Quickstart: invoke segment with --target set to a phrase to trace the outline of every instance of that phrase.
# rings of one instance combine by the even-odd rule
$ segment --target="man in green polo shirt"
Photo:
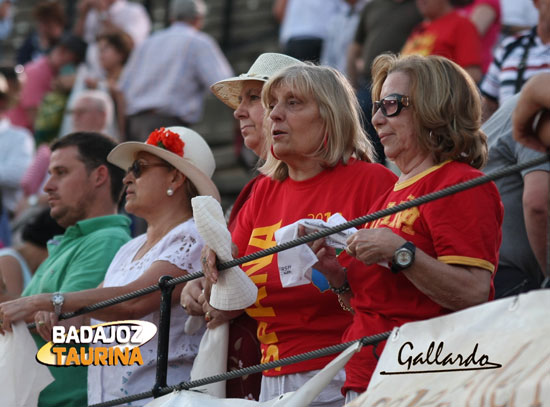
[[[97,287],[102,281],[110,263],[119,248],[130,239],[129,218],[117,214],[117,205],[122,192],[124,172],[106,161],[108,154],[116,144],[113,140],[97,133],[87,133],[81,132],[71,134],[58,140],[53,146],[49,167],[50,178],[43,189],[48,195],[51,216],[67,230],[63,235],[55,236],[48,244],[49,257],[43,262],[23,292],[22,296],[29,296],[42,293],[52,293],[52,310],[59,315],[62,311],[63,299],[63,292],[77,291]],[[79,407],[87,406],[87,367],[48,367],[56,380],[41,392],[38,406]],[[38,335],[33,335],[38,348],[42,347],[46,342]]]

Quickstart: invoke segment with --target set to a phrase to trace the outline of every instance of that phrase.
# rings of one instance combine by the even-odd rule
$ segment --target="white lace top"
[[[105,287],[126,285],[139,277],[156,261],[167,261],[190,273],[200,271],[200,253],[203,246],[203,242],[196,229],[194,221],[190,219],[174,228],[139,260],[133,261],[137,252],[147,239],[145,235],[138,236],[123,246],[118,252],[109,267],[103,284]],[[144,365],[120,366],[88,366],[88,404],[94,404],[151,390],[155,383],[158,334],[140,349]],[[189,380],[193,361],[198,351],[199,345],[204,329],[191,336],[184,334],[183,330],[187,315],[179,304],[171,308],[171,320],[167,384],[172,385]],[[159,324],[159,310],[140,319]],[[142,406],[152,399],[131,402],[130,406]],[[92,325],[103,321],[91,320]]]

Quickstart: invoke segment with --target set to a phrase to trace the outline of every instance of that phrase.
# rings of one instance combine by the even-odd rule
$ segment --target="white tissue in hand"
[[[283,287],[291,287],[303,285],[311,283],[312,267],[318,260],[315,254],[306,243],[283,251],[279,252],[277,258],[281,283]],[[279,228],[275,233],[275,238],[278,245],[294,240],[298,237],[298,222]]]
[[[341,214],[337,213],[333,215],[325,222],[319,219],[302,219],[297,222],[305,227],[307,233],[312,233],[315,231],[320,231],[330,227],[333,227],[341,224],[347,222],[347,221]],[[325,237],[325,241],[327,245],[336,249],[344,250],[347,245],[347,239],[357,231],[356,227],[351,227],[342,231],[334,233]]]
[[[306,243],[278,253],[278,266],[282,287],[290,287],[308,284],[312,282],[312,267],[318,260],[315,254]],[[346,222],[346,220],[341,214],[335,214],[329,218],[327,222],[319,219],[301,219],[276,231],[274,236],[278,245],[298,238],[298,226],[303,224],[307,233],[311,233],[329,228]],[[339,249],[344,249],[348,238],[358,230],[352,227],[343,231],[335,233],[325,237],[325,243],[329,246]]]
[[[209,196],[197,196],[191,200],[194,219],[199,233],[205,242],[216,254],[219,262],[227,262],[233,260],[231,252],[231,235],[227,228],[222,209],[218,201]],[[257,287],[252,281],[238,266],[225,270],[220,270],[217,283],[212,286],[210,304],[215,308],[222,310],[237,310],[247,308],[255,302],[257,297]]]

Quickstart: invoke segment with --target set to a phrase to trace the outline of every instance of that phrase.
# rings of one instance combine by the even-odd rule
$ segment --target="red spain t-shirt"
[[[275,246],[275,231],[300,219],[313,218],[326,220],[335,213],[340,213],[348,220],[365,215],[373,202],[395,183],[396,177],[391,171],[378,164],[371,164],[351,159],[348,165],[339,164],[305,181],[298,182],[288,178],[283,183],[267,178],[259,180],[253,192],[239,213],[232,236],[241,256]],[[295,287],[283,288],[280,280],[276,254],[244,264],[242,267],[259,288],[257,302],[245,311],[258,322],[258,337],[261,343],[262,362],[268,362],[340,343],[344,331],[353,319],[351,313],[343,311],[337,301],[336,295],[329,290],[325,278],[314,274],[312,283]],[[267,377],[307,371],[323,368],[334,356],[330,356],[302,362],[264,372]]]
[[[402,55],[418,54],[423,56],[432,55],[439,55],[448,58],[464,68],[472,66],[482,66],[481,45],[481,40],[476,28],[467,18],[460,15],[455,10],[439,18],[429,22],[424,21],[415,27],[405,43],[401,52]]]
[[[411,242],[427,254],[444,263],[486,269],[492,273],[496,270],[501,239],[501,228],[503,216],[503,208],[498,191],[494,183],[490,182],[371,222],[365,227],[372,228],[386,227]],[[394,274],[388,268],[378,265],[366,266],[355,259],[348,267],[348,279],[354,295],[351,302],[355,312],[353,324],[346,330],[343,340],[347,341],[388,331],[407,322],[422,320],[438,316],[450,312],[433,301],[414,286],[403,272]],[[466,164],[453,161],[448,161],[430,168],[407,181],[397,184],[391,189],[371,208],[371,212],[387,208],[483,175],[481,172]],[[366,389],[377,363],[371,347],[367,346],[347,363],[344,391],[351,390],[362,392]],[[377,353],[381,354],[383,343],[377,349]],[[494,294],[495,288],[491,287],[490,299]]]

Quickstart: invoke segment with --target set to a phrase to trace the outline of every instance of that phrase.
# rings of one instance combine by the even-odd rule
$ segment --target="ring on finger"
[[[207,262],[207,261],[206,257],[203,257],[202,259],[202,263],[205,267]]]
[[[208,310],[205,314],[205,321],[208,322],[211,320],[211,316],[209,311]]]
[[[187,305],[186,304],[182,304],[182,308],[185,310],[187,310]]]
[[[38,327],[39,326],[41,326],[45,325],[45,321],[41,321],[43,320],[37,322]]]

